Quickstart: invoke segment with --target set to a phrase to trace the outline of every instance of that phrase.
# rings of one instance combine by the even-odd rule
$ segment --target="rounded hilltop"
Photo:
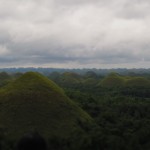
[[[60,136],[64,137],[69,135],[75,131],[79,130],[84,132],[84,125],[91,126],[93,122],[92,118],[65,95],[64,91],[52,81],[42,75],[38,73],[33,72],[29,72],[24,74],[20,77],[5,87],[0,90],[0,127],[4,128],[7,132],[8,136],[15,138],[21,137],[24,133],[36,130],[42,134],[49,137],[52,136]]]
[[[18,92],[21,92],[25,90],[30,91],[34,91],[39,92],[37,91],[49,92],[51,91],[63,94],[63,90],[59,87],[52,81],[40,74],[35,72],[28,72],[24,74],[19,78],[12,83],[7,86],[8,87],[4,89],[11,92],[17,92],[18,89]]]

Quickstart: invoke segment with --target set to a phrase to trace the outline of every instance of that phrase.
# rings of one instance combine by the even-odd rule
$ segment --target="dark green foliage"
[[[86,124],[90,126],[93,122],[92,118],[85,112],[80,108],[65,95],[62,89],[58,87],[55,83],[37,73],[30,72],[25,74],[4,88],[0,92],[0,125],[5,128],[7,132],[7,136],[13,138],[17,138],[24,134],[24,133],[36,130],[43,134],[46,137],[54,136],[65,137],[69,136],[75,130],[82,130],[85,132],[83,128],[78,125],[78,120],[80,120],[82,124]]]
[[[132,150],[136,149],[141,150],[148,150],[150,145],[150,101],[150,90],[149,79],[144,77],[140,77],[132,76],[134,77],[126,76],[121,76],[115,73],[112,73],[102,79],[97,78],[95,84],[86,84],[87,78],[82,80],[82,84],[70,87],[68,87],[65,83],[61,85],[64,87],[67,94],[73,100],[93,117],[99,126],[99,128],[93,129],[93,133],[90,133],[91,137],[91,142],[90,149],[115,150]]]
[[[95,72],[91,71],[87,71],[89,72],[86,72],[85,76],[84,74],[85,78],[98,78],[98,76]]]
[[[64,91],[51,81],[36,73],[27,73],[6,87],[1,90],[0,99],[1,97],[0,110],[0,119],[8,125],[9,123],[8,129],[12,129],[14,122],[10,119],[2,118],[2,115],[8,115],[8,118],[15,118],[17,122],[22,118],[21,122],[27,121],[36,116],[33,120],[29,122],[28,127],[34,127],[36,123],[40,125],[34,129],[41,131],[46,130],[42,133],[47,138],[50,149],[61,150],[150,150],[150,76],[147,74],[142,74],[132,73],[124,75],[124,76],[117,73],[110,73],[104,77],[96,74],[88,70],[88,72],[82,75],[72,72],[61,73],[59,72],[51,73],[48,77],[54,81],[65,90]],[[6,134],[1,134],[3,146],[6,149],[13,147],[13,139],[9,139]],[[26,129],[26,125],[18,123],[21,125],[22,130],[20,134]],[[44,120],[49,120],[50,120],[48,128]],[[51,105],[48,104],[49,100],[51,101]],[[41,121],[41,116],[45,117]],[[93,119],[97,123],[93,124]],[[1,123],[1,127],[6,126]],[[18,116],[17,112],[21,112]],[[17,106],[13,104],[16,103],[17,101]],[[70,99],[71,99],[75,102],[73,103]],[[82,110],[83,108],[87,113]],[[82,106],[82,109],[78,108]],[[21,99],[21,104],[19,100]]]
[[[0,80],[6,80],[10,78],[9,74],[5,72],[0,72]]]
[[[56,72],[53,72],[48,76],[51,80],[56,81],[60,80],[60,73]]]
[[[11,79],[11,77],[8,73],[4,72],[0,72],[0,87],[2,87],[9,83],[10,79]]]

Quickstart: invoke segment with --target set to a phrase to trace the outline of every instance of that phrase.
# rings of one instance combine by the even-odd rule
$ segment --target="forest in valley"
[[[49,73],[42,73],[44,77],[45,77],[57,84],[64,92],[75,104],[86,112],[92,119],[94,123],[89,125],[85,123],[78,121],[78,125],[84,130],[78,130],[73,132],[73,134],[66,136],[52,136],[47,139],[49,149],[54,150],[117,150],[146,150],[150,149],[150,72],[141,73],[132,71],[132,72],[119,73],[117,72],[106,72],[102,74],[92,70],[82,72],[70,71],[64,71],[60,72],[56,70]],[[1,89],[7,86],[7,85],[21,77],[25,73],[19,72],[0,72],[0,85]],[[14,149],[16,140],[9,138],[5,135],[5,130],[1,126],[0,139],[0,143],[1,147],[5,150],[9,150]]]

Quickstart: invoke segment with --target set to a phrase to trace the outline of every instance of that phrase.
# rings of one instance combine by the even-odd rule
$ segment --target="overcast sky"
[[[125,68],[150,68],[150,0],[72,0],[0,0],[0,67],[42,67],[75,68]]]

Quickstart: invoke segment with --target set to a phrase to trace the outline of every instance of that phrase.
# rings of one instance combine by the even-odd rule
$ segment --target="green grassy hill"
[[[5,129],[7,132],[7,136],[14,138],[17,138],[21,136],[25,133],[35,130],[48,137],[54,136],[67,137],[75,131],[84,131],[84,126],[90,126],[93,122],[92,118],[85,112],[80,108],[65,95],[62,89],[58,87],[55,83],[38,73],[28,72],[23,75],[16,80],[5,87],[0,89],[0,127]]]
[[[125,85],[127,86],[125,87],[139,88],[149,88],[150,86],[150,80],[147,79],[143,77],[134,77],[130,78],[127,80]]]
[[[122,77],[115,73],[110,73],[109,75],[104,78],[100,84],[101,85],[104,87],[110,88],[121,87],[124,85],[124,79]]]

